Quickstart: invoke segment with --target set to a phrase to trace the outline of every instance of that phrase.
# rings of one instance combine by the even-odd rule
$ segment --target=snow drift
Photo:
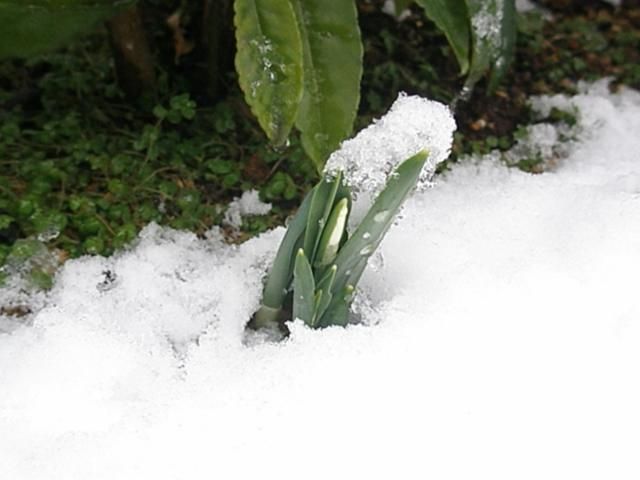
[[[278,345],[243,336],[243,326],[259,303],[262,276],[284,231],[280,228],[239,246],[226,246],[215,232],[206,239],[149,225],[134,247],[111,258],[86,257],[66,264],[45,307],[26,326],[0,337],[0,479],[98,479],[391,478],[616,478],[638,478],[640,442],[640,302],[637,296],[640,242],[640,94],[629,90],[612,95],[601,82],[579,96],[536,99],[537,109],[574,105],[580,110],[580,137],[554,171],[534,176],[510,169],[489,158],[464,161],[429,190],[416,194],[382,245],[382,254],[365,275],[356,311],[363,324],[314,332],[295,323],[290,339]]]

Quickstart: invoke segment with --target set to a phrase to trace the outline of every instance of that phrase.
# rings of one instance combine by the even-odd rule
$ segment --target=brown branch
[[[116,73],[120,87],[130,99],[134,99],[146,92],[155,91],[156,79],[153,61],[146,36],[139,8],[135,6],[122,11],[107,22],[108,31],[115,62]]]

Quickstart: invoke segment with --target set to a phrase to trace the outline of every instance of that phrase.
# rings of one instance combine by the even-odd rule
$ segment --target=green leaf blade
[[[291,0],[294,9],[301,34],[304,62],[304,91],[296,121],[296,127],[300,130],[303,147],[320,172],[329,155],[339,146],[340,142],[351,134],[359,102],[363,52],[355,2],[342,0]]]
[[[356,285],[366,265],[366,261],[373,253],[379,245],[394,219],[397,212],[415,186],[428,155],[427,151],[422,151],[403,162],[390,177],[384,189],[378,196],[358,227],[340,250],[334,262],[337,268],[334,290],[342,290],[348,285]]]
[[[317,249],[317,257],[314,265],[318,268],[326,267],[332,263],[336,257],[345,231],[349,212],[349,203],[346,197],[336,203],[326,224]]]
[[[496,60],[491,76],[489,84],[489,91],[493,92],[504,77],[514,59],[517,36],[517,13],[514,0],[505,0],[503,6],[503,11],[501,31],[502,35],[501,49]]]
[[[351,285],[348,285],[334,295],[332,301],[323,314],[322,318],[318,319],[317,324],[317,328],[324,328],[332,326],[340,326],[345,327],[349,322],[349,315],[350,311],[349,306],[351,302],[355,288]]]
[[[314,320],[311,326],[315,328],[315,327],[319,326],[319,322],[329,306],[333,297],[331,292],[323,289],[319,289],[316,293],[316,302],[314,314]]]
[[[78,35],[89,32],[99,24],[122,9],[135,3],[133,0],[51,0],[0,0],[0,59],[15,57],[26,58],[55,49],[74,39]]]
[[[466,86],[469,90],[480,78],[491,69],[493,69],[493,76],[490,87],[495,87],[508,68],[514,54],[516,34],[515,9],[515,0],[466,0],[471,20],[472,44],[471,64]]]
[[[313,326],[314,322],[314,315],[316,303],[315,288],[315,282],[312,270],[303,249],[299,249],[295,261],[293,287],[293,318],[303,320],[308,326]]]
[[[278,146],[285,144],[296,117],[303,90],[302,66],[303,60],[302,45],[295,15],[289,2],[280,0],[236,0],[234,4],[237,48],[235,63],[240,85],[247,101],[258,121],[272,143]]]
[[[313,197],[311,203],[305,233],[304,245],[303,247],[311,264],[314,264],[317,248],[320,241],[321,235],[334,205],[339,188],[342,182],[342,176],[340,172],[334,179],[323,179],[314,189]]]
[[[290,285],[294,267],[293,262],[294,254],[299,246],[300,240],[305,230],[306,225],[313,193],[313,189],[305,198],[298,211],[290,222],[284,237],[280,245],[268,276],[263,293],[263,306],[277,310],[281,308]]]
[[[430,18],[446,36],[458,62],[462,74],[465,74],[469,69],[471,37],[469,18],[469,13],[465,0],[415,0],[424,10],[428,18]]]

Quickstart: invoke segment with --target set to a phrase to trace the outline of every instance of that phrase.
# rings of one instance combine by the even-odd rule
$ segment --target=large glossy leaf
[[[446,36],[455,54],[463,74],[467,72],[469,68],[471,38],[469,18],[469,13],[465,0],[416,0],[416,3],[420,5],[424,10],[426,14],[438,27]]]
[[[95,27],[97,23],[108,18],[124,7],[135,3],[128,0],[0,0],[0,59],[11,57],[28,57],[49,51],[61,46],[78,35],[89,31]]]
[[[291,0],[296,16],[301,35],[304,58],[304,91],[296,121],[296,127],[300,130],[303,147],[320,171],[328,157],[351,132],[359,103],[363,50],[357,16],[356,6],[354,0]]]
[[[285,0],[235,0],[235,19],[237,50],[235,63],[240,85],[244,93],[245,98],[266,134],[275,145],[282,145],[286,142],[295,120],[303,91],[302,76],[303,52],[298,23],[290,2]]]
[[[488,70],[493,69],[494,75],[493,86],[506,70],[513,56],[516,32],[515,17],[515,0],[466,0],[471,20],[472,46],[471,64],[466,87],[472,87]]]

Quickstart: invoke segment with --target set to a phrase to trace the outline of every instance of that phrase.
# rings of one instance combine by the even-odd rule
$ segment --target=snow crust
[[[133,248],[109,259],[88,257],[66,263],[46,306],[32,320],[32,324],[0,336],[0,479],[128,480],[288,478],[589,479],[637,479],[640,475],[640,422],[640,304],[637,293],[640,246],[640,94],[629,90],[612,95],[601,82],[573,98],[558,96],[533,100],[538,110],[566,105],[579,109],[581,134],[554,171],[536,176],[505,168],[491,156],[461,163],[432,189],[415,194],[404,211],[404,220],[392,228],[382,246],[384,260],[366,272],[357,306],[364,324],[313,332],[296,323],[288,340],[281,344],[245,340],[242,329],[259,300],[261,279],[285,230],[280,228],[238,246],[225,245],[215,231],[206,239],[150,225]],[[398,137],[389,137],[379,146],[394,155]]]

